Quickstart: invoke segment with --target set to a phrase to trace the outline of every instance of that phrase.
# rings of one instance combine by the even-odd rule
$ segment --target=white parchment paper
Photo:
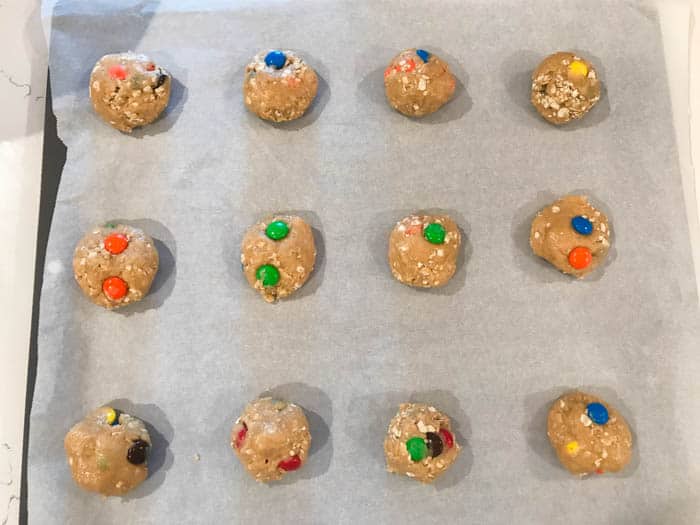
[[[54,11],[50,72],[59,133],[69,149],[49,239],[40,316],[38,372],[31,416],[28,483],[30,523],[691,523],[697,520],[700,472],[695,420],[700,412],[695,382],[698,375],[698,308],[658,23],[655,12],[638,3],[542,1],[192,2],[61,2]],[[154,442],[150,478],[127,498],[104,498],[83,492],[72,483],[62,444],[66,431],[90,409],[108,402],[149,422]],[[71,275],[74,244],[91,225],[117,218],[142,227],[157,239],[163,264],[150,297],[117,313],[104,311],[83,298]],[[635,460],[624,473],[578,481],[559,467],[545,437],[546,408],[555,397],[574,386],[590,390],[614,404],[628,420],[635,434]],[[303,405],[309,415],[314,444],[306,468],[273,486],[255,484],[229,449],[229,429],[247,401],[268,390]],[[275,211],[298,211],[316,230],[320,256],[315,274],[296,297],[271,307],[247,286],[239,267],[239,244],[246,226]],[[527,237],[532,214],[558,195],[585,191],[611,217],[614,239],[609,262],[591,279],[575,283],[530,254]],[[149,54],[176,78],[170,109],[157,123],[130,136],[114,131],[93,114],[86,91],[90,70],[101,54],[129,49]],[[385,261],[387,236],[395,220],[418,209],[448,211],[466,234],[460,269],[448,288],[436,291],[413,290],[393,281]],[[454,468],[432,487],[384,472],[382,445],[385,429],[400,401],[432,402],[453,417],[464,452]],[[321,75],[319,95],[310,113],[297,122],[274,126],[246,113],[241,96],[242,68],[258,50],[277,46],[299,50]],[[584,121],[559,129],[545,123],[529,106],[529,73],[544,55],[570,48],[594,61],[605,85],[602,100]],[[460,81],[456,98],[439,113],[412,121],[391,110],[383,99],[382,69],[399,49],[420,46],[447,59]]]

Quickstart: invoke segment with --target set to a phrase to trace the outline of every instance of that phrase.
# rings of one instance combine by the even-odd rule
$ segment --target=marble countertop
[[[45,90],[47,75],[47,44],[50,28],[42,25],[42,11],[49,14],[55,1],[25,0],[0,0],[0,98],[1,103],[0,134],[0,236],[9,254],[0,259],[0,383],[3,387],[0,399],[0,525],[19,523],[22,450],[29,343],[30,335],[41,178]],[[695,30],[695,17],[700,14],[700,0],[657,0],[670,85],[685,197],[697,278],[700,284],[700,229],[697,212],[700,207],[700,200],[696,188],[700,180],[695,174],[693,159],[700,159],[700,91],[697,87],[700,76],[700,31]]]

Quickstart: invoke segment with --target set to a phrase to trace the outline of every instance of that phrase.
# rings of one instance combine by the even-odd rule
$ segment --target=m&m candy
[[[582,216],[576,216],[572,218],[571,224],[574,230],[578,233],[582,235],[591,235],[593,228],[591,221],[586,218]]]
[[[590,249],[583,247],[578,246],[572,249],[568,255],[568,259],[570,266],[577,270],[581,270],[587,268],[591,264],[592,260],[592,255]]]
[[[265,58],[265,62],[267,66],[273,67],[277,69],[283,68],[286,62],[286,57],[284,53],[277,50],[273,50],[268,53]]]
[[[121,299],[126,295],[128,291],[128,287],[125,281],[119,277],[115,276],[111,276],[104,280],[102,285],[103,293],[109,298],[113,300],[117,300]]]
[[[127,248],[129,243],[128,238],[125,234],[119,233],[113,233],[106,237],[103,242],[104,247],[107,251],[113,255],[116,255],[121,253]]]

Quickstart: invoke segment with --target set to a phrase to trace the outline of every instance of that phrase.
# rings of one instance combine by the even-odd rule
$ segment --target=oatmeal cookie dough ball
[[[393,58],[384,73],[384,81],[386,97],[390,105],[396,110],[409,117],[421,117],[436,111],[450,100],[454,93],[456,85],[456,81],[449,68],[448,64],[435,55],[421,49],[406,49]]]
[[[243,87],[244,100],[247,108],[262,119],[278,122],[294,120],[302,116],[310,106],[316,95],[318,86],[318,79],[314,69],[310,66],[300,57],[292,51],[269,50],[256,55],[246,68]]]
[[[398,281],[409,286],[427,288],[444,286],[455,274],[461,238],[460,232],[455,222],[446,215],[410,215],[397,223],[391,233],[389,241],[388,261],[393,275]]]
[[[538,212],[531,225],[530,244],[535,254],[545,259],[562,272],[583,279],[604,261],[610,246],[610,225],[606,216],[590,204],[586,196],[570,195],[560,199]]]
[[[572,474],[585,475],[592,473],[616,472],[621,470],[631,461],[632,437],[626,421],[614,408],[595,396],[581,392],[571,392],[557,399],[550,409],[547,422],[547,434],[550,442],[563,466]]]
[[[570,52],[558,52],[546,57],[532,74],[531,97],[531,102],[541,116],[551,123],[557,125],[564,124],[572,120],[581,118],[599,101],[601,89],[600,84],[596,71],[590,62]]]
[[[95,111],[107,122],[120,131],[130,133],[134,128],[146,125],[156,120],[168,105],[171,88],[171,78],[169,73],[144,55],[129,52],[105,55],[97,62],[92,71],[90,79],[89,93]]]
[[[117,496],[125,494],[142,483],[148,476],[147,460],[151,444],[149,433],[141,420],[110,407],[105,406],[95,410],[70,429],[64,440],[64,447],[73,478],[81,488],[108,496]]]
[[[290,295],[303,286],[313,271],[316,255],[316,249],[312,229],[302,218],[295,216],[277,215],[256,224],[249,229],[243,239],[241,249],[241,262],[244,274],[250,285],[259,292],[266,301],[272,302]]]
[[[399,406],[399,411],[390,422],[384,442],[384,448],[388,471],[405,475],[425,483],[430,483],[445,472],[455,461],[460,451],[460,447],[455,440],[449,417],[430,405],[406,403]]]
[[[158,269],[159,263],[159,256],[152,239],[140,229],[121,224],[107,223],[104,225],[95,227],[80,240],[75,249],[73,261],[74,276],[78,284],[87,297],[94,303],[109,309],[116,308],[139,301],[147,295]]]
[[[231,431],[231,446],[245,468],[256,481],[267,482],[280,479],[289,472],[297,470],[302,467],[307,458],[311,440],[308,422],[302,409],[297,405],[268,397],[255,400],[247,405],[242,415],[238,418]]]

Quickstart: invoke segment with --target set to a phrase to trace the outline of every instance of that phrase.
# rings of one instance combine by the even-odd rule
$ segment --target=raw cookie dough
[[[427,288],[444,286],[455,274],[461,237],[458,227],[447,215],[410,215],[397,223],[391,233],[389,241],[388,260],[393,275],[398,281],[410,286]]]
[[[456,85],[456,81],[447,64],[436,55],[422,49],[406,49],[393,58],[384,73],[385,94],[390,105],[396,110],[409,117],[421,117],[436,111],[450,100],[454,93]]]
[[[106,406],[97,409],[71,428],[64,439],[64,446],[73,478],[81,488],[108,496],[123,495],[142,483],[148,476],[147,458],[151,445],[149,433],[141,420],[110,407]]]
[[[258,53],[246,67],[243,86],[244,100],[248,109],[262,119],[278,122],[294,120],[302,116],[310,106],[317,93],[318,79],[314,69],[307,64],[304,60],[292,51],[271,50]]]
[[[548,414],[547,432],[550,442],[563,466],[573,474],[584,475],[592,473],[616,472],[624,468],[631,460],[632,437],[626,421],[614,408],[595,396],[581,392],[572,392],[564,395],[554,402]]]
[[[78,284],[87,297],[96,304],[109,309],[123,306],[143,299],[149,290],[159,267],[159,256],[152,239],[140,229],[125,225],[106,222],[105,226],[96,226],[80,240],[75,249],[73,261],[74,276]]]
[[[449,417],[432,407],[425,404],[404,403],[399,406],[399,411],[390,422],[384,442],[384,448],[388,471],[405,475],[425,483],[430,483],[445,472],[455,461],[460,451],[460,447],[453,434]]]
[[[244,236],[241,248],[241,262],[245,276],[251,286],[258,291],[266,301],[271,302],[288,296],[303,286],[314,269],[316,250],[312,229],[304,220],[297,216],[276,215],[251,227]]]
[[[105,55],[95,64],[90,77],[89,93],[95,111],[107,122],[120,131],[130,133],[134,128],[146,125],[156,120],[168,105],[171,88],[171,77],[165,69],[158,66],[145,55],[129,52]]]
[[[557,52],[545,58],[532,74],[531,97],[531,102],[543,118],[556,125],[564,124],[572,120],[581,118],[599,101],[601,88],[596,71],[592,64],[585,59],[569,52]]]
[[[255,481],[264,482],[280,479],[288,473],[302,467],[306,460],[310,446],[311,440],[308,421],[302,409],[298,406],[288,402],[267,397],[256,400],[247,405],[242,415],[238,418],[231,431],[231,446],[241,462]]]
[[[585,277],[604,261],[610,246],[610,225],[606,216],[590,204],[586,196],[568,195],[541,210],[533,220],[530,235],[530,244],[535,254],[545,259],[562,272],[581,278]]]

